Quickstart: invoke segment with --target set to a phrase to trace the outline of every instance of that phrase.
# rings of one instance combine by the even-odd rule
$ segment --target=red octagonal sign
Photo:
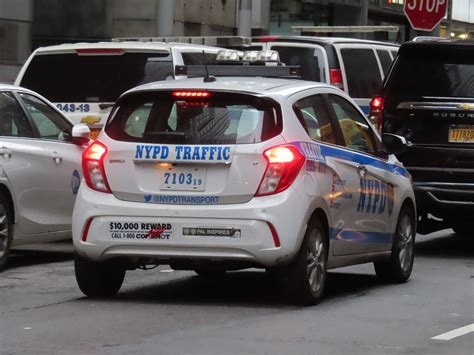
[[[447,9],[447,2],[450,0],[406,0],[404,6],[404,12],[408,19],[412,28],[416,30],[428,31],[432,31],[441,21],[445,17]]]

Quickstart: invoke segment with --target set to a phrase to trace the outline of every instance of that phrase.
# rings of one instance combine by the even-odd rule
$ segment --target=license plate
[[[176,191],[204,191],[206,183],[206,168],[194,168],[167,167],[161,171],[159,190]]]
[[[474,143],[474,126],[451,126],[449,129],[449,142],[452,143]]]

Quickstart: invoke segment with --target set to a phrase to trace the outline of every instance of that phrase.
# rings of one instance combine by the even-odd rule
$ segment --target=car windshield
[[[119,95],[131,88],[145,83],[173,78],[173,68],[170,55],[166,52],[160,53],[124,53],[120,55],[79,55],[75,53],[61,54],[36,55],[29,65],[21,82],[21,86],[34,90],[54,102],[115,102]]]
[[[137,142],[161,143],[196,144],[234,144],[257,143],[272,138],[281,132],[281,120],[278,106],[274,101],[247,95],[211,92],[195,92],[186,92],[196,96],[186,98],[174,96],[184,92],[164,92],[130,95],[119,102],[116,112],[106,126],[105,130],[110,137],[117,140]],[[206,93],[204,98],[202,93]]]
[[[388,83],[389,94],[397,96],[432,97],[474,97],[474,47],[470,48],[459,48],[455,51],[450,49],[445,51],[441,46],[437,48],[418,48],[403,52],[400,57]]]

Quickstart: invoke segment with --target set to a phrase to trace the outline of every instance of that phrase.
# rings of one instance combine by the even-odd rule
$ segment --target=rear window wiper
[[[152,140],[156,139],[159,141],[180,142],[184,142],[186,139],[186,134],[183,132],[173,132],[153,131],[149,131],[151,132],[146,132],[143,134],[143,138]]]

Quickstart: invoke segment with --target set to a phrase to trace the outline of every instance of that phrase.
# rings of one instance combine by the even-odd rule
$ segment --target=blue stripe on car
[[[320,144],[313,142],[293,142],[292,144],[296,146],[307,159],[320,161],[326,157],[331,157],[343,160],[346,160],[373,167],[406,177],[410,176],[408,172],[404,167],[395,165],[374,157],[339,147]],[[314,151],[320,152],[321,157],[315,156]],[[315,149],[307,149],[313,145]]]
[[[345,230],[340,229],[336,228],[330,228],[330,238],[333,240],[338,240],[351,242],[362,243],[369,243],[392,244],[392,233],[376,232]]]

